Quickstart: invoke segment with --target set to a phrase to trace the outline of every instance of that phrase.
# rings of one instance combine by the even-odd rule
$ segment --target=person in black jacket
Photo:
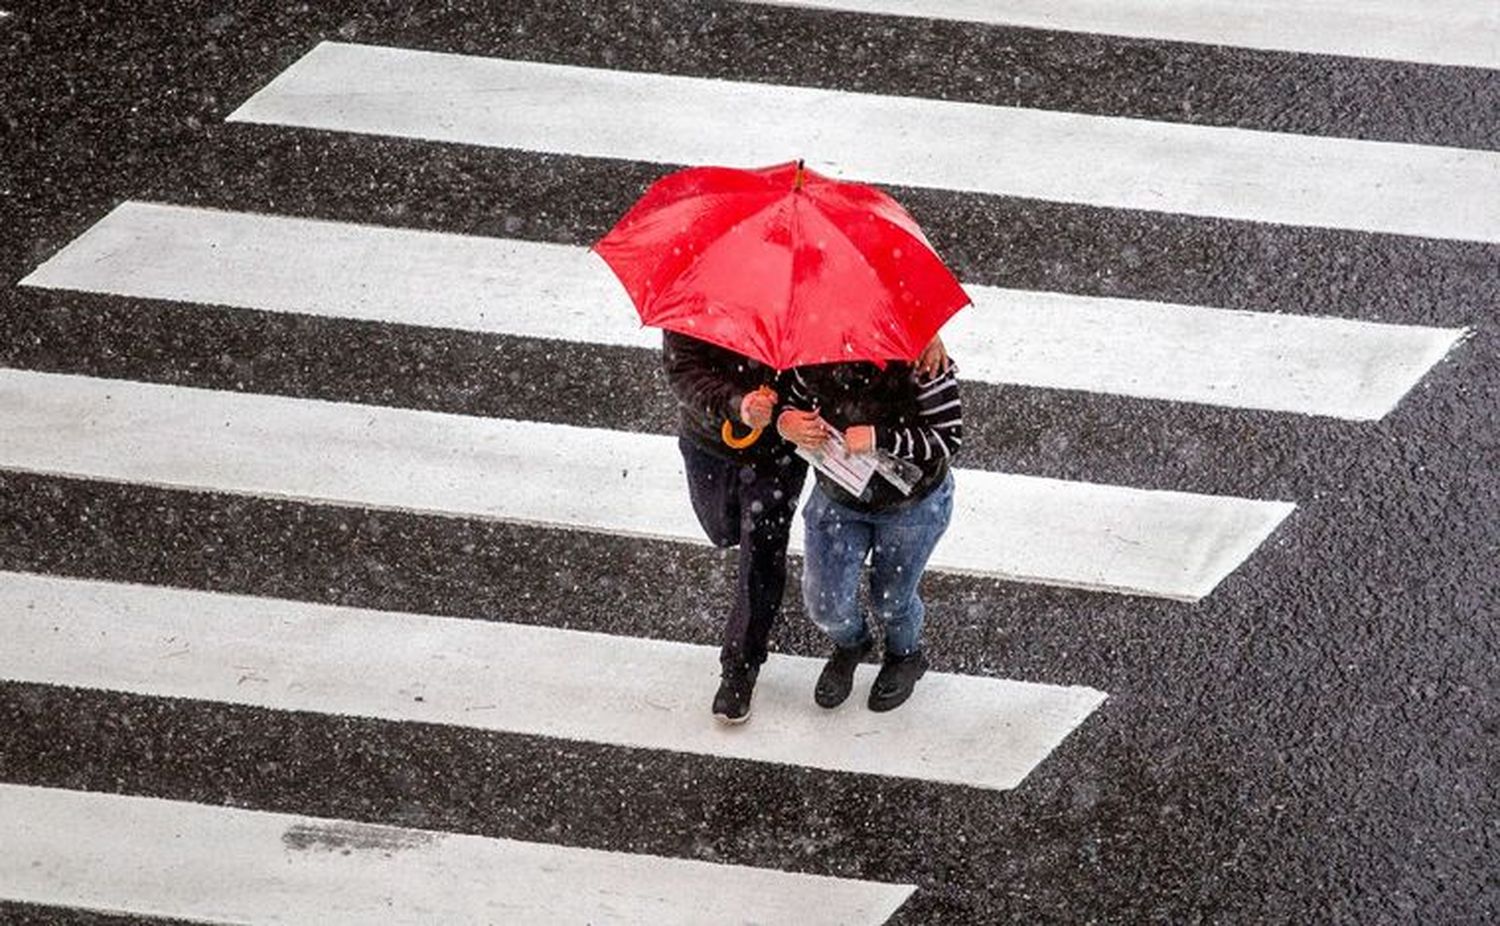
[[[889,454],[886,463],[901,479],[888,479],[877,472],[856,496],[820,469],[805,511],[804,599],[809,616],[836,645],[817,682],[815,701],[826,709],[840,705],[849,695],[856,666],[875,646],[858,602],[858,586],[867,556],[870,563],[869,583],[874,614],[884,631],[885,659],[868,698],[870,710],[887,711],[905,702],[928,665],[920,640],[925,612],[917,587],[931,552],[951,521],[953,485],[950,462],[963,443],[962,410],[955,366],[944,358],[939,374],[924,374],[906,363],[888,363],[883,369],[867,362],[818,365],[794,369],[786,383],[787,407],[778,414],[778,431],[797,445],[817,453],[837,430],[850,454]]]
[[[776,371],[748,357],[670,330],[664,334],[663,364],[680,409],[679,440],[693,509],[709,540],[718,547],[739,547],[736,595],[724,627],[721,650],[721,684],[713,700],[712,713],[723,723],[740,723],[748,719],[755,680],[766,657],[769,635],[779,615],[787,576],[786,555],[792,521],[806,476],[806,465],[771,427],[783,381]],[[738,435],[748,427],[768,428],[758,441],[741,451],[727,446],[720,435],[723,421],[734,421]]]

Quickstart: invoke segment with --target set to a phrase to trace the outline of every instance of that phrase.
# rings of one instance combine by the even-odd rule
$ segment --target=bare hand
[[[777,396],[774,390],[763,387],[744,396],[740,404],[739,415],[742,422],[754,428],[765,428],[771,424]]]
[[[940,336],[935,335],[932,340],[918,357],[914,367],[916,372],[925,379],[929,379],[944,371],[948,362],[948,357],[945,346]]]
[[[779,433],[786,439],[801,447],[811,450],[819,449],[826,441],[829,428],[818,413],[787,409],[782,412],[777,423]]]
[[[870,425],[859,425],[848,428],[843,435],[847,449],[850,453],[857,454],[870,453],[874,448],[874,427]]]

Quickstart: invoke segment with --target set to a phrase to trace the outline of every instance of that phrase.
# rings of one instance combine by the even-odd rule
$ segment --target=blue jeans
[[[920,649],[924,610],[917,586],[933,549],[949,525],[952,511],[953,478],[951,474],[925,498],[902,508],[880,512],[860,512],[833,501],[818,486],[813,489],[804,512],[805,529],[804,602],[810,618],[839,647],[861,646],[870,636],[859,607],[858,590],[863,564],[869,556],[871,598],[876,618],[884,628],[887,655],[906,656]]]

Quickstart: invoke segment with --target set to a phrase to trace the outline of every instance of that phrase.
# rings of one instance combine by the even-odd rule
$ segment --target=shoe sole
[[[737,718],[716,710],[712,711],[714,718],[720,723],[727,726],[734,726],[742,724],[749,720],[753,709],[753,701],[747,698],[745,713]],[[757,672],[749,677],[751,690],[750,695],[753,700],[753,689]]]

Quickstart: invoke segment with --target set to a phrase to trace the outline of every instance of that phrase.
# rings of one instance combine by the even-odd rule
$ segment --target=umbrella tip
[[[804,182],[804,160],[799,158],[797,162],[794,178],[794,190],[800,190]]]

